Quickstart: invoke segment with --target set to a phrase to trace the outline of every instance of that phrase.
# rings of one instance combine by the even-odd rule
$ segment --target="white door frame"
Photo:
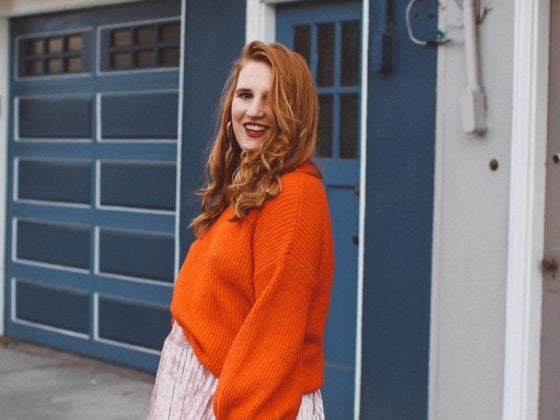
[[[360,153],[360,189],[361,193],[359,199],[359,238],[365,238],[366,175],[367,137],[367,115],[368,79],[369,19],[369,0],[362,0],[361,69],[362,78],[361,89],[361,116],[360,125],[361,135],[360,140],[361,144]],[[265,42],[274,42],[276,33],[275,22],[275,4],[293,2],[299,0],[246,0],[246,42],[261,40]],[[365,239],[358,243],[357,290],[356,333],[355,373],[354,388],[354,419],[358,420],[360,415],[361,393],[362,347],[363,294],[364,260],[364,245]]]
[[[542,287],[543,279],[540,264],[543,255],[544,233],[545,186],[546,175],[545,168],[547,135],[549,36],[550,0],[514,0],[513,101],[512,120],[508,266],[507,278],[506,321],[503,402],[503,420],[538,420]]]

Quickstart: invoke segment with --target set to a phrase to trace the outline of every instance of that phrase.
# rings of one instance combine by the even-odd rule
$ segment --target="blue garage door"
[[[9,183],[6,305],[8,335],[62,348],[150,370],[156,369],[160,348],[170,325],[168,310],[176,265],[176,196],[179,92],[178,88],[181,41],[180,0],[164,0],[11,20],[11,125],[9,129]]]
[[[342,3],[285,5],[277,8],[277,39],[303,55],[310,66],[317,85],[320,105],[319,138],[317,160],[323,172],[332,216],[336,258],[334,283],[326,336],[326,377],[323,392],[327,418],[340,419],[353,418],[354,393],[357,291],[359,171],[360,148],[359,144],[360,98],[361,2],[340,2]]]

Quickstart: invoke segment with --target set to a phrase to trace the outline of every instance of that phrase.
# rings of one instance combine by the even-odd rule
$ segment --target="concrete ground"
[[[145,419],[147,413],[154,375],[75,355],[6,338],[0,336],[0,420],[114,420]]]

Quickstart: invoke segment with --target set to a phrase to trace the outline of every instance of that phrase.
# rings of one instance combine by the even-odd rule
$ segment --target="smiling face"
[[[233,131],[238,144],[243,149],[254,149],[262,140],[274,127],[275,123],[275,119],[269,104],[269,95],[272,85],[272,72],[271,68],[268,64],[258,61],[248,61],[243,67],[239,73],[231,108],[231,118],[233,127]]]

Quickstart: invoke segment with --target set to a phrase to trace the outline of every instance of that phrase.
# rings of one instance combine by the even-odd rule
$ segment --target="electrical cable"
[[[445,38],[445,33],[438,29],[438,36],[436,39],[428,40],[423,40],[419,39],[414,35],[410,19],[411,10],[417,0],[410,0],[406,8],[405,17],[408,34],[411,41],[418,45],[423,46],[437,46],[442,45],[450,41]]]

